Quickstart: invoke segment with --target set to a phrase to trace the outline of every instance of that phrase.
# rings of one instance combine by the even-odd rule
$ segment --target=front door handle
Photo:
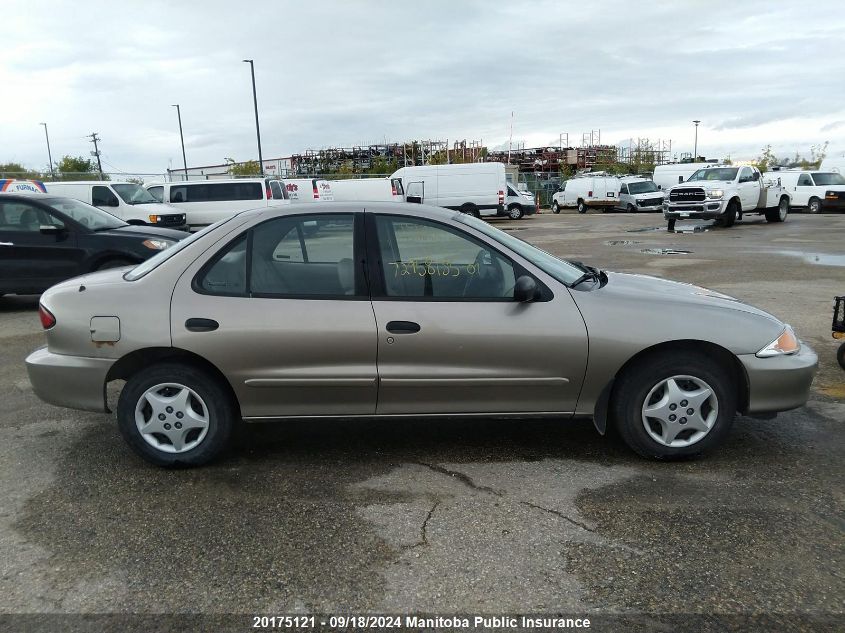
[[[418,323],[407,321],[392,321],[387,323],[386,330],[389,332],[397,334],[407,334],[419,332],[421,328]]]
[[[190,318],[186,320],[185,325],[186,329],[193,332],[203,332],[214,331],[219,327],[219,323],[215,320],[204,318]]]
[[[0,246],[13,246],[13,243],[11,242],[0,242]]]

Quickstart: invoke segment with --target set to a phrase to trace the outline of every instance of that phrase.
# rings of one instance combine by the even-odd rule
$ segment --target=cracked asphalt
[[[820,353],[821,366],[809,406],[768,421],[738,418],[725,446],[706,458],[667,464],[642,461],[614,437],[599,437],[589,421],[438,421],[302,422],[248,426],[228,457],[202,469],[169,471],[149,466],[128,451],[111,416],[64,410],[40,403],[29,387],[22,359],[43,342],[34,297],[0,297],[0,609],[1,613],[233,613],[350,612],[648,614],[782,614],[809,617],[808,631],[840,621],[845,605],[843,514],[843,425],[845,421],[845,373],[837,366],[830,331],[833,295],[845,294],[845,269],[816,256],[842,254],[845,215],[792,215],[783,226],[752,220],[728,230],[667,234],[658,215],[542,215],[495,224],[549,251],[608,269],[657,275],[711,287],[778,314]],[[653,255],[642,250],[665,248],[692,251],[683,255]]]

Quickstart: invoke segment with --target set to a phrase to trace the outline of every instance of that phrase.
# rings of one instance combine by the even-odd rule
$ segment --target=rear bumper
[[[31,353],[26,360],[27,371],[35,394],[43,401],[58,406],[89,411],[107,412],[105,397],[105,380],[108,372],[115,360],[109,359],[82,357],[54,354],[43,347]]]
[[[749,404],[747,414],[785,411],[803,406],[809,398],[810,388],[818,368],[818,359],[816,353],[803,342],[800,352],[794,355],[787,355],[765,358],[759,358],[752,354],[738,356],[746,371],[749,383]]]

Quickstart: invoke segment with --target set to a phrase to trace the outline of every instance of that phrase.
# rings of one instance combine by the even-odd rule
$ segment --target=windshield
[[[219,221],[204,228],[164,250],[160,251],[151,258],[146,260],[125,274],[123,278],[127,281],[134,281],[144,276],[170,258],[201,237],[207,234],[241,214],[236,215]]]
[[[145,189],[138,184],[130,183],[128,184],[112,184],[111,187],[126,203],[131,204],[155,203],[159,202]]]
[[[687,182],[696,181],[731,181],[735,179],[739,168],[706,168],[695,171],[689,178]]]
[[[645,181],[641,182],[632,182],[628,183],[629,193],[632,194],[638,194],[656,192],[658,191],[657,187],[653,181]]]
[[[98,231],[112,229],[127,226],[127,223],[108,213],[98,208],[77,200],[69,198],[57,198],[47,200],[46,204],[80,224],[94,231]]]
[[[837,173],[813,173],[812,176],[816,185],[820,186],[835,185],[845,185],[845,177]]]
[[[458,213],[453,218],[477,230],[525,258],[561,283],[570,284],[582,276],[584,270],[535,247],[522,240],[512,236],[505,232],[491,226],[486,222],[468,214]]]

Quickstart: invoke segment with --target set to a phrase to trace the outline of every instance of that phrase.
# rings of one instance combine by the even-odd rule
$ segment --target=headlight
[[[779,337],[756,353],[757,357],[763,358],[781,355],[788,355],[797,353],[800,349],[800,343],[791,327],[787,325]]]
[[[141,242],[146,248],[159,251],[167,248],[173,244],[172,241],[156,239],[148,239]]]
[[[149,215],[148,217],[150,223],[155,224],[158,222],[159,218],[159,216],[157,215]]]
[[[707,197],[713,199],[717,199],[722,198],[724,194],[724,190],[714,189],[716,190],[711,190],[707,191]]]

